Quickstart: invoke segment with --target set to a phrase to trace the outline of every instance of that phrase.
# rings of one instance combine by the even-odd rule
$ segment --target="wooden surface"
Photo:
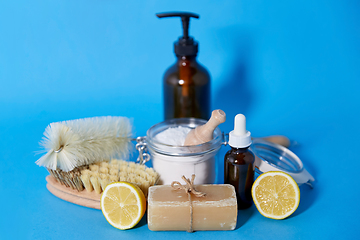
[[[49,191],[54,195],[59,198],[72,203],[83,206],[96,209],[101,209],[100,204],[100,200],[101,194],[98,194],[93,191],[94,192],[88,192],[84,190],[80,192],[78,191],[65,186],[56,181],[53,177],[49,175],[49,176],[46,177],[47,184],[46,186]]]

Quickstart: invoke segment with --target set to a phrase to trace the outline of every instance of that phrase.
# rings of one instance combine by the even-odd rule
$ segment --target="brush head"
[[[88,118],[59,122],[52,123],[45,129],[44,136],[40,144],[44,149],[45,154],[40,159],[36,161],[37,165],[45,167],[52,170],[60,170],[68,172],[77,167],[103,161],[112,158],[124,158],[128,156],[132,146],[131,142],[132,132],[132,125],[129,119],[125,117],[109,117],[98,117]]]

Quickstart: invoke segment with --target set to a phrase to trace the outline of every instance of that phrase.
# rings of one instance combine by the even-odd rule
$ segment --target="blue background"
[[[0,239],[166,239],[225,238],[252,239],[359,239],[359,181],[356,172],[360,167],[358,152],[359,145],[360,69],[360,5],[358,1],[266,1],[262,0],[248,1],[130,1],[96,0],[4,1],[0,2],[0,137]],[[144,218],[136,228],[125,231],[117,230],[108,224],[100,211],[81,207],[58,199],[47,191],[45,179],[47,171],[33,163],[41,156],[35,155],[45,127],[52,122],[88,117],[110,115],[131,117],[136,131],[134,136],[144,136],[148,128],[163,120],[162,77],[167,67],[174,63],[173,43],[181,34],[180,19],[157,19],[154,13],[174,10],[200,13],[200,19],[190,21],[190,33],[200,44],[199,61],[210,70],[212,78],[212,109],[221,108],[227,113],[228,119],[220,128],[227,133],[233,128],[233,117],[238,113],[245,113],[248,123],[247,127],[255,137],[282,133],[297,142],[291,149],[303,160],[306,169],[317,179],[313,190],[305,186],[301,187],[301,202],[298,209],[290,218],[279,221],[265,218],[253,207],[239,213],[237,230],[220,232],[150,232]],[[222,178],[222,155],[219,159],[219,184]],[[222,148],[220,155],[225,153],[226,147]]]

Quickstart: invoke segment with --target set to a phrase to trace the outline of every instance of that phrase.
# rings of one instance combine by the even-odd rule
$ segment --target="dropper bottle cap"
[[[251,140],[251,134],[250,132],[246,130],[246,119],[244,115],[242,114],[238,114],[235,116],[234,125],[234,130],[229,133],[229,145],[234,148],[246,148],[250,146],[252,141]]]

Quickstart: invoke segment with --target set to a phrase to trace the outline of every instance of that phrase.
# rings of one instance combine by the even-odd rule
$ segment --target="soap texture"
[[[234,187],[228,184],[212,185],[195,185],[196,190],[207,194],[203,197],[197,197],[193,195],[191,197],[193,208],[192,228],[194,231],[205,230],[232,230],[236,228],[237,214],[237,201]],[[158,185],[149,188],[148,199],[148,226],[151,231],[167,231],[171,230],[178,231],[188,231],[191,217],[190,212],[190,205],[187,193],[183,189],[175,190],[169,185]]]

